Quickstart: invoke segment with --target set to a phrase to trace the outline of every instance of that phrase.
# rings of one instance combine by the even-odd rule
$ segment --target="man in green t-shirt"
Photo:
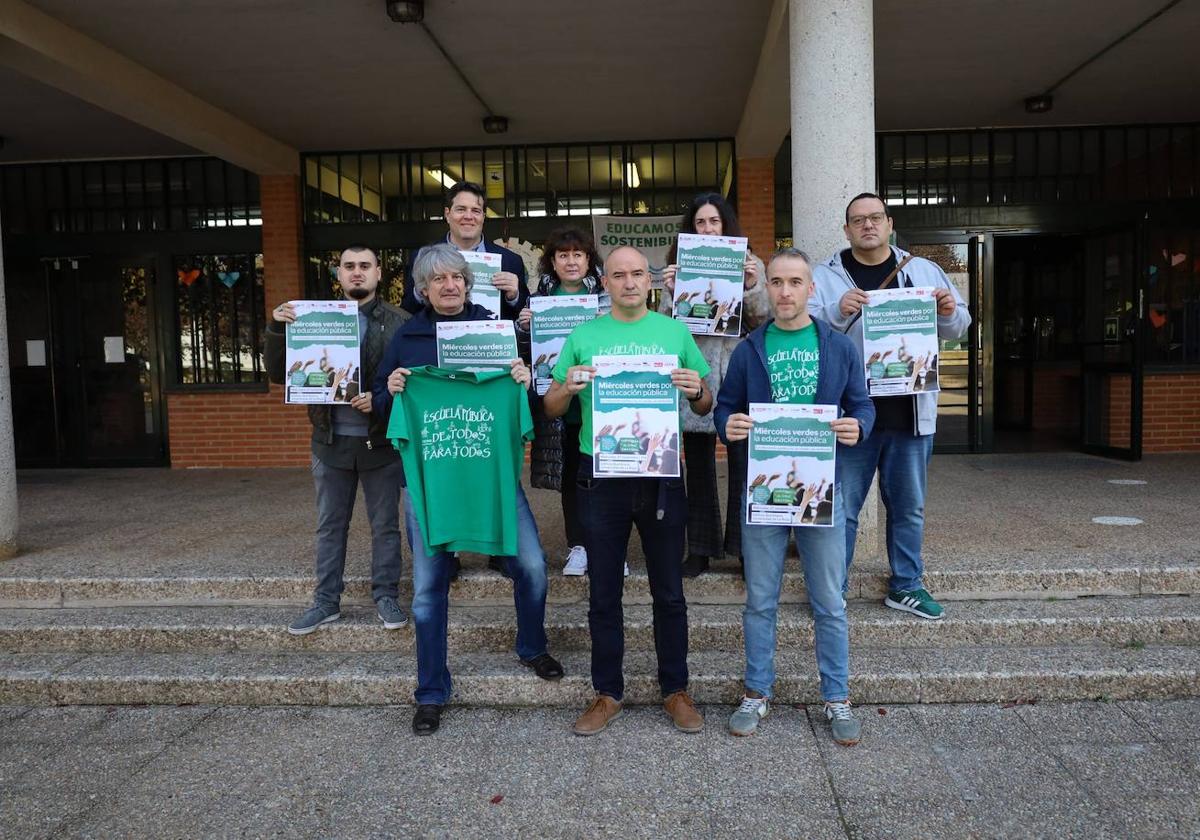
[[[848,338],[808,315],[807,302],[813,288],[812,267],[804,252],[790,248],[776,252],[767,269],[767,294],[773,320],[755,330],[734,350],[714,415],[717,432],[727,443],[747,440],[753,423],[748,410],[751,403],[795,403],[839,406],[839,416],[829,422],[837,441],[832,527],[744,524],[742,530],[746,600],[743,619],[746,664],[744,698],[730,719],[729,728],[734,735],[750,735],[767,714],[775,677],[776,619],[788,540],[794,537],[802,559],[806,588],[814,619],[815,650],[826,714],[835,742],[848,746],[858,743],[861,725],[852,715],[849,699],[849,632],[842,586],[845,575],[845,511],[840,488],[841,454],[870,433],[876,412],[866,390],[860,351]],[[808,497],[808,504],[824,498],[824,484]],[[729,501],[743,511],[747,510],[744,499]]]
[[[581,409],[579,503],[588,560],[592,682],[597,696],[574,725],[576,735],[592,735],[602,730],[621,712],[624,686],[622,664],[624,649],[622,600],[625,562],[631,525],[636,525],[643,544],[652,598],[658,673],[666,710],[681,731],[699,732],[704,722],[687,693],[687,610],[681,575],[686,521],[686,497],[682,478],[598,478],[593,476],[592,382],[594,357],[613,355],[673,355],[679,360],[670,380],[700,417],[711,411],[713,396],[702,380],[710,370],[686,326],[646,308],[651,276],[646,258],[636,249],[625,245],[613,251],[605,262],[603,284],[612,301],[611,313],[576,328],[567,339],[552,374],[554,381],[543,402],[548,417],[563,416],[576,396]]]

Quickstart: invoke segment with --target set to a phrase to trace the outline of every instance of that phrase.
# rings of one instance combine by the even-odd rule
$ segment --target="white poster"
[[[470,301],[488,309],[494,318],[499,318],[501,310],[501,292],[493,284],[493,277],[502,270],[502,254],[464,250],[460,252],[470,266],[473,277],[473,284],[469,295]]]
[[[573,329],[580,324],[595,319],[598,312],[598,299],[596,295],[552,295],[548,296],[536,296],[530,299],[531,317],[531,343],[534,383],[538,396],[545,396],[552,382],[551,373],[566,340]]]
[[[593,215],[592,219],[594,239],[599,256],[604,260],[616,248],[623,245],[632,245],[646,256],[652,277],[652,288],[662,288],[662,273],[666,266],[668,253],[683,223],[683,216],[634,216],[630,217],[599,215]]]
[[[291,301],[297,317],[285,327],[286,354],[285,402],[297,404],[337,404],[348,403],[361,392],[361,383],[358,305],[356,301]]]
[[[833,525],[836,436],[829,422],[838,417],[838,406],[779,403],[750,403],[749,413],[753,422],[749,439],[745,523],[751,525],[772,525],[829,527]]]
[[[671,381],[671,372],[679,366],[675,355],[615,356],[594,356],[592,362],[596,369],[591,385],[592,393],[593,476],[598,477],[680,477],[679,393]]]
[[[686,324],[693,334],[740,338],[744,282],[744,267],[748,241],[745,237],[732,237],[680,234],[677,258],[678,269],[675,281],[672,311],[675,318]]]
[[[933,287],[876,290],[867,293],[868,301],[862,306],[863,336],[863,357],[869,396],[899,396],[940,390],[938,374],[939,346],[937,331],[937,305]]]

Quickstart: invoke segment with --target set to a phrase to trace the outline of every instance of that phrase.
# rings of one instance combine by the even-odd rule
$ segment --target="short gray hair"
[[[797,258],[803,260],[810,269],[812,268],[812,262],[807,253],[800,249],[791,246],[777,249],[771,256],[768,261],[768,265],[775,260],[779,258]]]
[[[461,273],[465,279],[466,291],[469,293],[473,286],[474,278],[469,264],[459,251],[448,243],[439,243],[421,248],[412,267],[414,290],[425,297],[430,282],[436,275],[444,273]]]

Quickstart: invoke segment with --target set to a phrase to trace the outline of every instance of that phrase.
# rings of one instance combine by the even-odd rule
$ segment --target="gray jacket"
[[[862,344],[862,318],[848,318],[840,312],[840,301],[845,292],[858,288],[843,266],[840,250],[825,263],[813,267],[815,289],[809,300],[808,309],[811,316],[824,320],[847,335],[861,348]],[[943,340],[955,340],[965,334],[971,323],[971,317],[967,305],[940,267],[932,261],[915,256],[901,271],[895,282],[895,287],[935,287],[949,289],[956,300],[956,309],[950,316],[938,316],[938,337]],[[922,436],[935,434],[936,429],[937,405],[937,392],[916,394],[916,433]],[[892,245],[892,251],[899,263],[909,253]]]
[[[729,365],[730,358],[741,339],[696,335],[695,340],[711,371],[704,380],[714,396],[718,393]],[[760,258],[751,254],[757,265],[757,281],[754,287],[743,294],[741,336],[746,336],[767,319],[769,312],[766,284],[765,268]],[[684,433],[695,432],[716,435],[712,413],[705,416],[697,416],[685,402],[680,411]],[[666,294],[665,289],[658,310],[664,314],[670,315],[672,311],[672,298]]]

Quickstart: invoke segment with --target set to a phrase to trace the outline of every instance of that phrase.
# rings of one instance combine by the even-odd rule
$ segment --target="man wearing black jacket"
[[[515,320],[528,303],[527,273],[522,259],[512,251],[487,241],[483,232],[486,207],[486,198],[483,189],[475,183],[463,181],[452,186],[447,194],[444,214],[449,230],[444,241],[460,250],[500,254],[502,258],[501,271],[494,276],[494,284],[501,292],[501,318]],[[426,304],[412,279],[412,268],[419,250],[407,264],[405,274],[406,281],[401,307],[411,313],[416,315]]]
[[[372,595],[385,629],[396,629],[408,624],[408,617],[397,602],[401,562],[399,504],[404,481],[400,458],[386,438],[387,416],[372,412],[372,395],[367,387],[346,405],[315,405],[307,407],[312,425],[312,468],[317,498],[316,583],[313,606],[288,627],[290,634],[303,636],[340,617],[347,536],[358,484],[362,483],[372,534]],[[376,297],[381,274],[377,252],[364,245],[350,245],[340,254],[337,277],[344,296],[358,302],[362,383],[370,385],[388,342],[410,315]],[[266,335],[266,365],[270,381],[283,384],[285,372],[285,325],[295,320],[295,309],[288,301],[274,307]]]

